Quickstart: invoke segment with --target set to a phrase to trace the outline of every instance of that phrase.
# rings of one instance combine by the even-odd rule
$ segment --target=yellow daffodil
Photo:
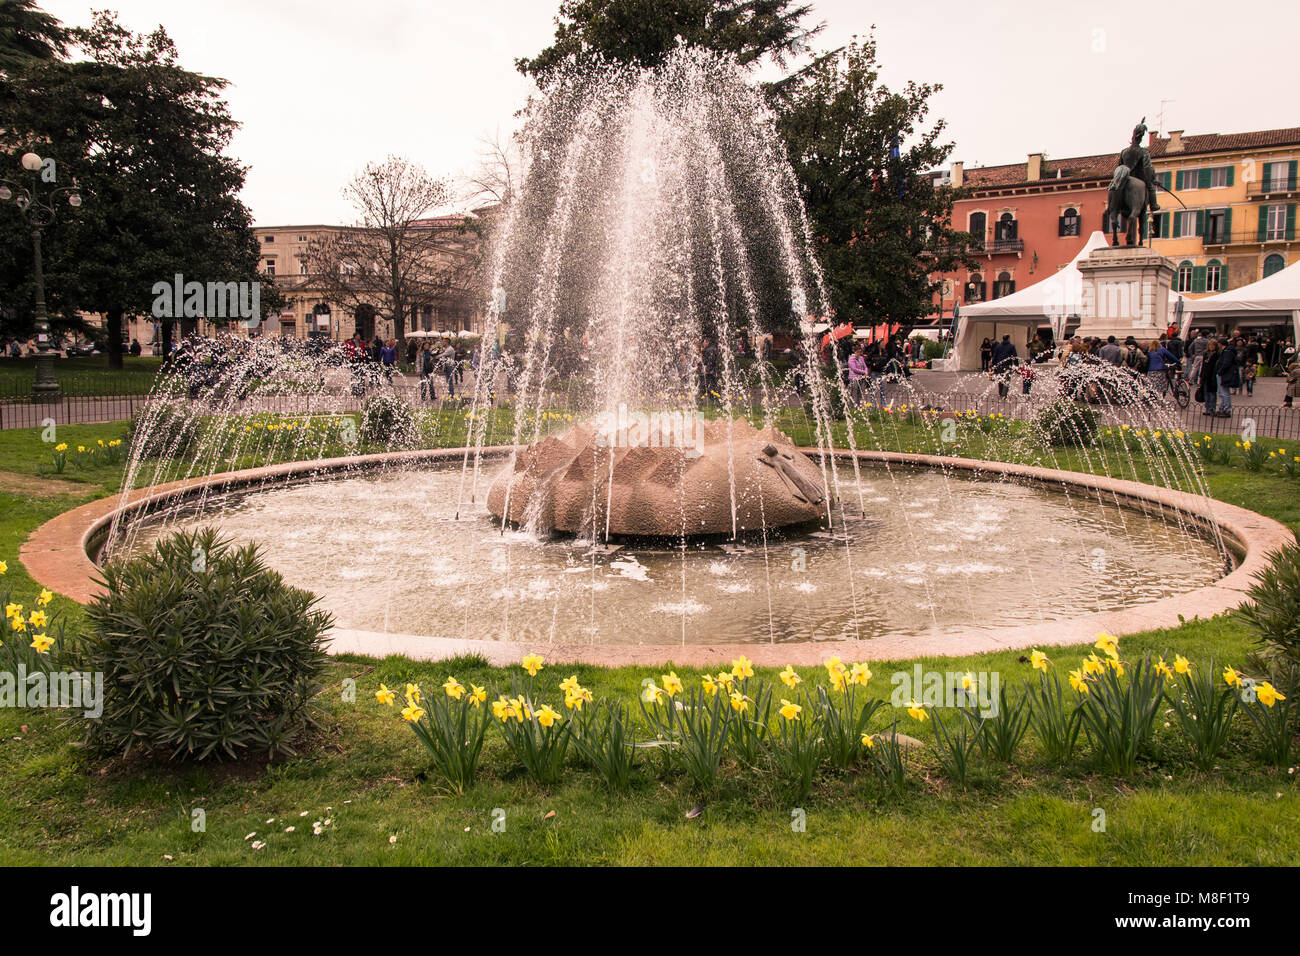
[[[799,705],[795,704],[790,701],[785,699],[781,699],[781,706],[779,710],[781,717],[787,720],[797,720],[803,708]]]
[[[503,696],[492,703],[491,708],[494,716],[498,719],[504,722],[511,716],[512,707],[508,699]]]
[[[875,740],[873,735],[864,732],[861,736],[861,744],[869,749],[874,747]]]
[[[420,699],[420,690],[418,684],[408,683],[405,686],[405,696],[410,702],[419,703]]]
[[[5,612],[6,618],[20,617],[23,610],[23,605],[14,603],[10,603],[5,606]]]
[[[10,620],[12,630],[19,633],[26,631],[27,627],[27,623],[20,617],[15,617]]]
[[[1046,655],[1034,648],[1031,653],[1031,663],[1032,667],[1045,673],[1050,662]]]
[[[752,663],[746,656],[742,655],[733,661],[731,673],[738,679],[746,679],[752,677],[754,673]]]
[[[484,687],[477,685],[471,684],[470,700],[476,708],[486,701],[486,691]]]
[[[1174,678],[1174,672],[1165,661],[1162,657],[1154,667],[1154,671],[1158,674],[1168,679]]]
[[[1225,667],[1223,674],[1223,678],[1226,684],[1231,687],[1238,686],[1241,682],[1240,674],[1231,667]]]
[[[641,695],[641,700],[647,703],[657,703],[662,696],[665,696],[665,692],[655,684],[653,680],[649,680],[645,685]]]
[[[719,685],[712,675],[705,675],[701,681],[702,686],[704,690],[709,697],[716,695]]]
[[[1069,672],[1069,682],[1072,688],[1077,692],[1084,694],[1089,693],[1089,688],[1084,675],[1081,671],[1077,669]]]
[[[396,695],[381,682],[380,688],[375,695],[378,703],[392,707],[394,704]]]
[[[417,706],[414,702],[408,702],[407,706],[402,709],[401,714],[404,720],[411,722],[415,722],[421,719],[424,715],[425,711]]]
[[[1180,675],[1185,675],[1189,673],[1190,669],[1190,661],[1181,655],[1176,655],[1173,667],[1176,673]]]
[[[53,594],[47,589],[42,589],[38,597],[36,602],[38,605],[43,607],[48,605],[52,600]]]
[[[828,672],[838,669],[842,669],[843,667],[841,659],[837,656],[833,656],[824,661],[824,666]]]
[[[521,695],[512,700],[512,714],[519,723],[532,718],[533,713]]]
[[[28,623],[35,627],[45,627],[48,622],[48,617],[44,611],[34,610],[29,616]]]
[[[922,722],[928,720],[928,715],[924,709],[925,705],[912,699],[907,706],[907,713],[915,720]]]
[[[670,698],[683,690],[683,685],[674,671],[661,676],[663,690]]]
[[[1103,632],[1097,635],[1097,639],[1094,646],[1113,659],[1118,657],[1118,652],[1117,639],[1105,632]]]
[[[862,686],[866,686],[870,680],[873,674],[868,665],[864,663],[856,663],[852,667],[848,677],[849,682]]]
[[[842,667],[834,670],[828,671],[828,676],[832,686],[835,690],[842,691],[846,691],[848,680],[848,672]]]
[[[543,659],[540,655],[530,653],[522,659],[521,665],[527,671],[530,676],[536,676],[537,672],[543,667]]]
[[[575,674],[561,681],[559,685],[560,690],[567,695],[575,692],[580,689],[580,684]]]
[[[736,679],[734,674],[728,671],[722,671],[715,677],[719,684],[726,689],[730,690]]]
[[[548,728],[563,719],[561,714],[556,712],[548,703],[537,711],[537,721],[544,727]]]
[[[744,695],[738,691],[733,691],[730,695],[731,704],[734,710],[740,713],[744,713],[749,708],[749,699]]]
[[[448,697],[458,700],[465,694],[466,690],[454,677],[449,676],[447,680],[442,686]]]
[[[967,691],[973,690],[975,686],[975,678],[973,674],[968,672],[961,676],[960,683],[962,690]]]
[[[0,561],[0,575],[3,575],[7,573],[7,562],[3,561]]]
[[[1093,652],[1082,664],[1083,671],[1085,675],[1091,675],[1099,673],[1105,669],[1105,666],[1100,658]]]
[[[1257,688],[1257,697],[1259,701],[1269,708],[1273,707],[1277,701],[1286,699],[1286,695],[1282,694],[1267,681],[1262,681]]]
[[[37,652],[42,654],[47,653],[50,647],[54,643],[54,639],[43,634],[33,636],[30,646],[34,648]]]
[[[778,676],[784,685],[791,689],[795,688],[798,684],[802,682],[802,678],[795,672],[792,666],[788,665],[784,670],[780,671]]]

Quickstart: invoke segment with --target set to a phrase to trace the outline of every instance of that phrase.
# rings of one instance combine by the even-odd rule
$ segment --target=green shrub
[[[143,458],[191,458],[197,455],[204,436],[203,420],[192,413],[183,401],[172,402],[152,401],[136,412],[129,424],[126,436],[126,443],[133,455]]]
[[[403,448],[415,445],[417,433],[413,412],[407,404],[392,396],[378,395],[367,400],[363,407],[360,430],[361,441],[366,444]]]
[[[164,538],[150,554],[110,564],[103,569],[104,594],[87,607],[90,628],[85,641],[86,669],[104,674],[103,717],[87,722],[88,743],[100,752],[127,753],[134,751],[193,759],[234,757],[247,753],[293,753],[292,741],[306,726],[315,724],[310,707],[324,666],[321,636],[333,623],[330,614],[316,609],[315,596],[284,584],[279,574],[266,568],[256,545],[236,548],[211,529]]]
[[[1096,435],[1098,426],[1098,416],[1092,408],[1063,397],[1055,400],[1040,410],[1033,421],[1034,427],[1044,441],[1053,446],[1080,446],[1090,444]]]
[[[1241,607],[1240,612],[1247,625],[1254,631],[1266,658],[1281,659],[1292,666],[1300,666],[1300,545],[1293,544],[1269,554],[1269,565],[1255,576],[1255,581],[1247,593],[1248,602]]]

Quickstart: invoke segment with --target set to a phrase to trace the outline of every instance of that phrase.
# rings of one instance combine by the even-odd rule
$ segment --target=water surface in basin
[[[213,524],[239,542],[256,541],[289,583],[315,592],[342,627],[470,639],[612,644],[792,642],[945,632],[1055,620],[1136,605],[1209,584],[1224,573],[1224,560],[1212,543],[1184,527],[1175,514],[1147,514],[1098,493],[905,469],[839,467],[840,493],[855,509],[860,497],[866,510],[833,532],[816,529],[729,541],[635,542],[613,549],[570,538],[546,540],[495,525],[481,503],[456,511],[462,472],[459,464],[331,479],[207,501],[205,514],[182,514],[141,524],[130,536],[130,550],[148,546],[162,531]]]

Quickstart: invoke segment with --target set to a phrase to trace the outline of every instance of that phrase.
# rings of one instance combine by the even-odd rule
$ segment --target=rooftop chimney
[[[1176,153],[1184,150],[1184,145],[1182,141],[1182,135],[1185,130],[1171,130],[1169,140],[1165,153]]]
[[[1026,181],[1031,182],[1035,182],[1041,179],[1043,159],[1044,153],[1036,153],[1032,154],[1028,154],[1028,159],[1026,171]]]
[[[959,188],[963,185],[964,167],[964,162],[952,162],[950,173],[951,185],[955,188]]]

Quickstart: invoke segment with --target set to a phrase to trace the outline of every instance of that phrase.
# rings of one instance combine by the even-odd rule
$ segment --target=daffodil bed
[[[824,667],[801,672],[754,669],[741,659],[723,670],[568,667],[534,658],[504,669],[470,658],[435,663],[343,657],[330,661],[331,688],[320,696],[324,727],[295,758],[281,762],[189,767],[94,760],[75,746],[76,731],[48,712],[0,708],[0,860],[6,863],[145,864],[511,863],[1292,864],[1300,861],[1296,756],[1276,768],[1268,757],[1269,717],[1295,705],[1256,682],[1249,696],[1230,684],[1251,676],[1252,634],[1236,614],[1086,647],[1054,649],[1048,657],[1012,652],[953,658]],[[22,604],[23,634],[61,618],[75,630],[80,608],[56,595],[45,599],[17,560],[18,547],[33,527],[75,504],[116,490],[122,468],[96,459],[49,480],[49,494],[30,492],[31,475],[49,474],[50,446],[32,431],[0,434],[0,551],[7,604]],[[1005,762],[994,755],[1008,733],[920,699],[891,704],[891,674],[924,671],[956,674],[957,685],[999,673],[1010,715],[1023,698],[1039,702]],[[1294,480],[1275,465],[1253,470],[1234,446],[1228,462],[1202,465],[1212,494],[1300,527]],[[121,425],[60,428],[60,441],[89,447],[121,437]],[[890,450],[926,451],[927,425],[903,423],[888,433]],[[1222,698],[1235,712],[1220,740],[1192,726]],[[482,730],[471,773],[440,742],[472,739],[461,727]],[[1086,700],[1067,759],[1055,749],[1069,744],[1071,713]],[[205,809],[206,828],[195,833],[191,810]],[[765,730],[750,718],[762,708]],[[1064,719],[1052,726],[1053,701]]]

